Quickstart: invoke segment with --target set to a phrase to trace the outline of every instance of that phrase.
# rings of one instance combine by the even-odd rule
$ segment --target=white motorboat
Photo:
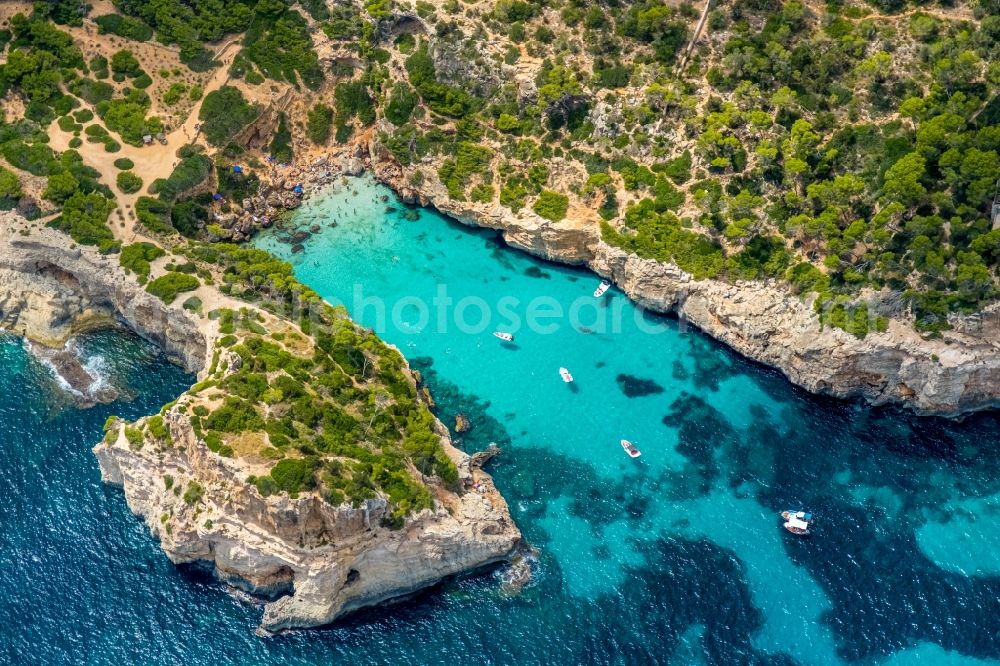
[[[624,439],[621,440],[621,445],[631,458],[637,458],[641,456],[641,453],[636,446],[629,441]]]
[[[573,377],[567,368],[563,367],[559,367],[559,373],[564,382],[569,383],[574,381]]]
[[[608,281],[604,280],[600,284],[593,294],[594,298],[599,298],[607,292],[611,285]]]
[[[499,339],[506,342],[512,342],[514,338],[512,334],[506,332],[497,331],[492,334]]]

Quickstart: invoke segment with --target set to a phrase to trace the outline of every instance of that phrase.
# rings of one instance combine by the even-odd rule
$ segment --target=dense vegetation
[[[206,95],[198,115],[203,124],[201,130],[210,144],[221,147],[225,146],[242,130],[260,115],[260,109],[247,102],[237,87],[224,86]]]
[[[255,454],[273,462],[271,473],[250,478],[261,494],[317,492],[334,506],[348,501],[357,505],[382,493],[392,504],[386,524],[397,527],[408,513],[431,507],[431,495],[418,478],[435,476],[448,485],[457,483],[457,470],[444,451],[432,417],[404,373],[403,357],[372,334],[352,325],[343,310],[330,307],[293,277],[291,267],[264,251],[219,244],[194,244],[185,251],[194,264],[223,271],[224,290],[261,308],[278,313],[309,312],[299,327],[276,331],[264,316],[252,309],[215,311],[223,337],[219,342],[241,357],[240,369],[228,374],[220,370],[195,388],[199,395],[225,397],[212,408],[194,407],[194,426],[208,447],[220,455],[234,456],[234,441],[261,441]]]
[[[180,47],[181,60],[196,71],[203,71],[214,65],[213,53],[203,44],[219,40],[227,35],[245,31],[253,19],[253,3],[242,0],[215,0],[211,2],[188,2],[184,0],[114,0],[115,7],[124,14],[139,19],[156,31],[157,38],[165,43],[176,44]]]
[[[146,290],[150,293],[159,298],[168,304],[172,303],[180,293],[196,290],[200,285],[199,280],[195,277],[186,273],[176,272],[167,272],[167,273],[149,282],[146,286]]]
[[[696,19],[689,5],[674,8],[653,1],[623,5],[575,0],[562,6],[558,26],[533,2],[500,2],[488,16],[471,20],[444,7],[420,14],[438,23],[434,36],[394,40],[405,62],[406,80],[380,84],[380,142],[405,166],[436,156],[437,176],[453,198],[498,202],[516,212],[527,207],[546,219],[561,220],[574,197],[603,220],[604,240],[648,257],[675,263],[701,278],[738,279],[783,278],[804,295],[811,295],[825,322],[860,335],[884,325],[885,317],[912,314],[920,331],[947,329],[949,313],[975,311],[998,297],[998,240],[990,216],[1000,170],[1000,64],[1000,9],[993,3],[972,3],[972,7],[879,16],[862,4],[833,3],[821,8],[796,2],[723,3],[711,11],[706,40],[681,69],[680,58]],[[496,64],[483,57],[489,41],[472,30],[482,26],[542,60],[531,89],[506,83]],[[500,40],[505,65],[516,64],[521,52]],[[554,164],[571,176],[555,188],[550,175]],[[902,3],[881,2],[880,11],[901,11]],[[373,56],[367,80],[380,68]]]
[[[239,78],[246,77],[248,82],[261,82],[263,78],[288,81],[298,88],[300,80],[308,89],[317,90],[324,80],[324,75],[311,42],[306,21],[298,11],[286,8],[285,3],[275,0],[262,0],[257,3],[252,21],[243,41],[244,48],[234,61],[230,71]]]

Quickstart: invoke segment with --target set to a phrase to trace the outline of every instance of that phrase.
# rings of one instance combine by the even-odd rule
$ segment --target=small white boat
[[[611,285],[607,280],[603,280],[593,294],[594,298],[598,298],[602,296],[607,292]]]
[[[573,377],[567,368],[563,367],[559,367],[559,373],[564,382],[569,383],[574,381]]]
[[[497,338],[506,342],[512,342],[514,338],[512,334],[506,332],[496,331],[492,333]]]
[[[641,452],[628,440],[622,439],[621,441],[621,445],[631,458],[637,458],[641,456]]]
[[[805,536],[810,534],[810,528],[812,521],[812,514],[801,510],[797,511],[786,510],[781,513],[781,517],[786,521],[783,526],[788,531],[796,535]]]

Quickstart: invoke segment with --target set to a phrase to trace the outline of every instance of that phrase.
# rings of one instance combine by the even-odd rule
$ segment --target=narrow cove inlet
[[[751,660],[820,664],[853,662],[984,663],[1000,656],[994,623],[1000,608],[1000,521],[994,508],[1000,492],[994,473],[998,420],[989,413],[958,423],[813,397],[793,388],[777,373],[747,361],[676,320],[641,312],[615,289],[595,300],[600,279],[587,271],[553,265],[506,247],[497,232],[469,229],[431,210],[406,208],[371,178],[346,180],[311,199],[279,228],[258,237],[255,243],[293,263],[298,278],[400,349],[428,385],[443,423],[472,425],[454,438],[470,454],[495,442],[505,450],[492,471],[521,529],[538,554],[533,583],[516,598],[469,599],[474,608],[494,603],[504,630],[491,630],[475,610],[463,616],[463,639],[491,637],[481,653],[497,663],[578,663],[677,659],[721,663]],[[812,510],[816,523],[810,538],[800,539],[781,529],[781,509]],[[406,611],[424,616],[445,601],[439,597]],[[632,460],[619,444],[626,438],[643,452]],[[563,382],[559,368],[567,368],[575,381]],[[458,594],[461,586],[446,589],[444,600]],[[446,609],[428,622],[447,621]],[[509,343],[490,334],[511,332]]]

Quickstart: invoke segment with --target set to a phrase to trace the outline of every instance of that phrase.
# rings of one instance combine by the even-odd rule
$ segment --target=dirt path
[[[192,108],[183,124],[167,135],[167,143],[163,145],[154,141],[152,145],[138,147],[122,143],[121,150],[112,154],[104,151],[103,144],[86,142],[77,149],[86,164],[101,173],[101,179],[115,191],[119,206],[119,213],[112,216],[111,225],[117,237],[125,243],[131,243],[140,240],[150,240],[136,230],[135,204],[139,197],[148,193],[148,187],[157,179],[169,177],[178,160],[176,153],[181,146],[190,143],[200,143],[207,146],[196,127],[203,97]],[[223,65],[215,70],[204,86],[204,95],[216,90],[229,81],[229,67],[239,49],[238,38],[232,38],[220,46],[216,57]],[[143,189],[133,194],[123,194],[116,189],[116,177],[120,171],[113,163],[120,158],[127,158],[135,164],[133,171],[143,179]],[[54,121],[47,130],[50,140],[49,146],[56,151],[67,151],[73,135],[60,129]],[[82,108],[93,108],[83,103]]]

